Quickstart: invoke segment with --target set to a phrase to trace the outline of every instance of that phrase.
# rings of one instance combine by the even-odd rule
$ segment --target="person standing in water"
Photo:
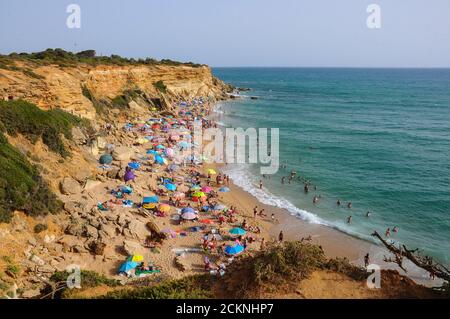
[[[259,188],[262,189],[263,187],[263,183],[261,179],[259,182]]]
[[[388,237],[390,237],[391,232],[390,234],[391,231],[390,228],[387,228],[386,233],[385,231],[385,236]]]
[[[351,224],[352,218],[351,214],[347,219],[347,223],[350,224]]]
[[[352,204],[350,201],[347,206],[349,209],[352,208]]]
[[[341,202],[339,198],[336,203],[339,207],[341,204]]]
[[[283,231],[280,231],[278,238],[280,243],[284,241],[283,240],[284,236]]]
[[[370,217],[371,213],[370,211],[367,211],[366,216],[367,218]]]
[[[367,268],[370,263],[370,260],[369,253],[367,253],[364,258],[365,269],[366,268]]]

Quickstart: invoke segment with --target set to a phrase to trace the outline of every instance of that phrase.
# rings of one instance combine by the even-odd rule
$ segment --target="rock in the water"
[[[130,159],[133,153],[133,151],[129,148],[124,146],[120,146],[116,148],[115,148],[112,155],[113,155],[114,160],[121,161],[126,161]]]
[[[69,177],[65,177],[61,182],[60,185],[60,189],[63,194],[67,195],[80,193],[81,191],[81,187],[79,183],[74,179]]]
[[[133,241],[125,240],[123,242],[123,248],[125,253],[129,255],[142,254],[146,253],[145,252],[145,248],[138,243]]]

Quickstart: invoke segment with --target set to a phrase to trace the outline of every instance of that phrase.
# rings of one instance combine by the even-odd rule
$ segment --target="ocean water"
[[[375,230],[383,234],[387,228],[399,227],[398,233],[391,233],[392,240],[417,248],[446,264],[450,264],[450,69],[352,69],[301,68],[215,68],[213,73],[224,81],[239,87],[251,88],[251,92],[242,92],[243,98],[219,104],[217,118],[222,125],[231,127],[280,128],[280,162],[288,167],[265,179],[262,178],[257,164],[229,165],[227,169],[234,182],[259,198],[262,202],[287,209],[290,213],[310,222],[326,225],[365,240],[373,240],[370,234]],[[295,180],[282,186],[281,177],[288,176],[293,168],[298,175],[311,181],[317,188],[311,187],[309,193],[305,195],[303,181]],[[313,195],[321,196],[318,204],[312,204]],[[257,185],[261,178],[264,183],[264,190],[259,190]],[[352,215],[352,224],[346,224],[346,218]],[[352,201],[352,209],[345,207],[348,201]],[[371,217],[366,217],[366,211],[371,211]],[[343,206],[335,204],[339,198]],[[257,100],[249,99],[256,95]]]

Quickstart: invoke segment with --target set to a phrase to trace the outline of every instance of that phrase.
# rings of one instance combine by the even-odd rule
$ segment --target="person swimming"
[[[341,204],[341,202],[339,198],[336,203],[339,207]]]

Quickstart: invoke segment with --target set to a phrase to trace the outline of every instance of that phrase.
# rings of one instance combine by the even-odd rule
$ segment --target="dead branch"
[[[384,239],[375,231],[372,235],[380,240],[385,247],[395,256],[395,260],[385,258],[386,261],[390,262],[394,262],[398,264],[400,268],[406,272],[402,265],[403,257],[407,258],[409,260],[418,267],[428,271],[431,275],[439,278],[449,282],[450,280],[450,271],[443,265],[439,263],[433,261],[432,257],[426,256],[420,256],[418,253],[418,249],[410,250],[404,245],[397,247],[393,244],[389,243]]]

